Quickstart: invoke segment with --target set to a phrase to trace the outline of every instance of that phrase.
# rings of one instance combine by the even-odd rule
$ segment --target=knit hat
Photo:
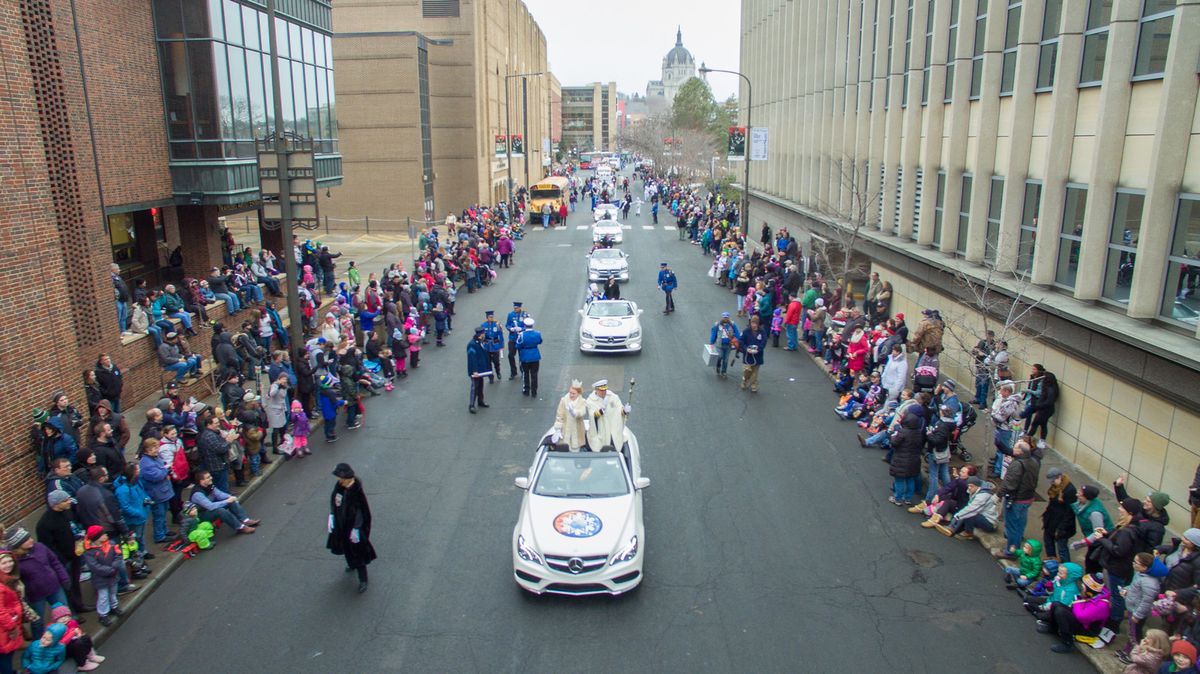
[[[71,610],[66,606],[60,603],[58,604],[54,604],[50,611],[50,618],[51,622],[56,622],[62,618],[71,616]]]
[[[1126,498],[1120,502],[1121,507],[1128,513],[1134,516],[1142,514],[1143,510],[1143,506],[1140,500],[1133,498]]]
[[[50,492],[47,497],[47,503],[52,508],[60,504],[65,501],[76,502],[67,491],[57,489]]]
[[[47,627],[46,631],[50,633],[56,643],[65,635],[67,627],[60,623],[54,623]]]
[[[1149,493],[1149,499],[1154,506],[1155,509],[1160,512],[1163,511],[1170,502],[1170,498],[1168,494],[1160,491]]]
[[[1176,641],[1172,644],[1170,654],[1173,656],[1177,654],[1182,654],[1189,658],[1194,664],[1197,659],[1197,651],[1196,647],[1186,640],[1181,639]]]
[[[352,468],[347,463],[338,463],[333,472],[333,475],[339,478],[346,479],[354,478],[355,474]]]
[[[40,408],[34,408],[32,411],[32,415],[34,423],[40,424],[46,422],[49,418],[49,412]]]
[[[1082,495],[1089,500],[1093,500],[1097,498],[1099,494],[1098,488],[1093,485],[1085,485],[1081,490]]]
[[[976,476],[971,476],[967,481],[968,486],[983,487],[983,480]]]
[[[1059,562],[1053,559],[1048,559],[1043,562],[1043,569],[1048,573],[1052,575],[1057,573],[1059,566]]]
[[[4,531],[4,547],[10,550],[16,550],[28,540],[31,538],[30,533],[23,527],[19,525],[13,525]]]
[[[815,306],[819,307],[823,307],[825,303],[823,298],[816,298],[815,302]]]
[[[303,411],[303,406],[299,400],[293,400],[291,404],[290,408],[292,412],[298,412]]]
[[[1090,590],[1097,593],[1103,591],[1105,584],[1102,575],[1098,573],[1094,573],[1085,575],[1082,580],[1085,587]]]
[[[86,531],[86,540],[95,540],[104,534],[104,528],[98,525],[90,525]]]
[[[1194,546],[1200,547],[1200,529],[1194,528],[1189,528],[1183,533],[1183,537]]]
[[[896,319],[902,321],[905,319],[905,315],[902,313],[897,313],[895,316]]]

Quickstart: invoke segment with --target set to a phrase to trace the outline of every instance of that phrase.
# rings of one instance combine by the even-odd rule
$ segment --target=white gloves
[[[328,517],[328,533],[332,533],[334,529],[334,515],[330,514]]]
[[[630,404],[625,404],[623,408],[624,413],[627,415],[631,412],[631,408],[632,409]]]
[[[356,544],[360,542],[360,538],[359,529],[356,528],[351,531],[350,536],[350,542]]]
[[[561,432],[556,428],[551,435],[551,439],[553,443],[557,444],[561,441],[562,437]]]

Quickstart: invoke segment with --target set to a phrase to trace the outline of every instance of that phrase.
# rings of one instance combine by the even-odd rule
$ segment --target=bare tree
[[[665,167],[668,159],[666,144],[671,134],[668,115],[663,114],[649,116],[621,131],[619,141],[622,147],[626,148],[654,161],[656,167]]]
[[[877,227],[879,220],[879,205],[880,193],[878,189],[871,189],[871,182],[867,178],[868,162],[859,163],[847,156],[831,164],[833,175],[839,186],[839,198],[835,204],[823,199],[818,200],[817,210],[831,222],[825,233],[813,235],[812,245],[819,264],[847,283],[851,273],[860,274],[866,272],[854,259],[855,248],[861,241],[864,227]]]

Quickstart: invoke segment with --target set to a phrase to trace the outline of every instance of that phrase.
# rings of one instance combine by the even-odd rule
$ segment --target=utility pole
[[[287,282],[285,287],[289,324],[289,344],[294,348],[303,344],[303,316],[301,312],[298,291],[299,271],[293,248],[293,227],[291,205],[288,144],[284,119],[279,71],[280,67],[275,26],[276,10],[276,0],[266,0],[271,70],[272,93],[275,114],[274,125],[275,148],[277,157],[280,211],[281,215],[281,235],[284,247],[283,253]]]
[[[525,146],[524,161],[524,186],[528,189],[530,184],[529,173],[529,160],[531,153],[529,145],[528,122],[528,94],[527,87],[528,79],[523,77],[521,81],[522,83],[522,104],[523,126],[523,142]]]

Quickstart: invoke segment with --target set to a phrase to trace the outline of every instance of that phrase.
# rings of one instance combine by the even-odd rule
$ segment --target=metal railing
[[[412,237],[417,236],[421,229],[433,226],[443,226],[444,220],[429,221],[415,218],[391,219],[372,218],[368,216],[350,219],[335,218],[321,216],[318,231],[325,234],[358,233]],[[225,224],[233,233],[256,234],[260,226],[258,216],[254,214],[225,216]]]

